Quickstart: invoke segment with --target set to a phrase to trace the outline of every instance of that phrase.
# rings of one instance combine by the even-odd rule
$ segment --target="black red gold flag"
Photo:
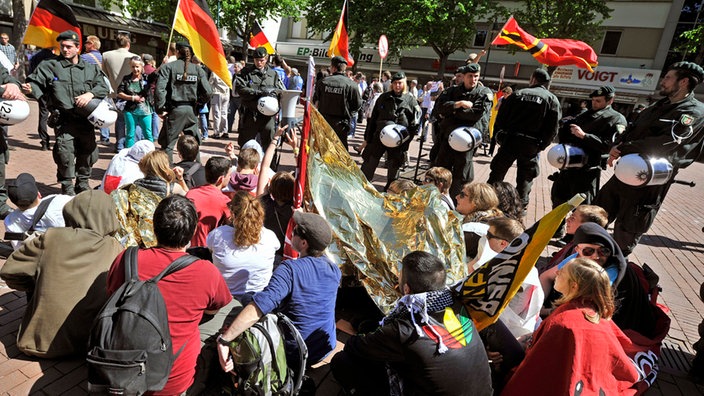
[[[350,67],[355,63],[352,57],[349,53],[349,41],[348,30],[349,26],[348,19],[348,4],[346,0],[343,4],[342,12],[334,34],[327,54],[329,57],[340,56],[346,59],[347,63]]]
[[[250,36],[249,45],[254,48],[263,47],[266,49],[268,54],[274,54],[275,50],[264,33],[261,27],[257,21],[255,20],[251,30]]]
[[[73,12],[69,6],[58,0],[40,0],[31,16],[22,44],[33,45],[43,48],[51,48],[57,46],[56,38],[60,33],[69,30],[76,31],[82,43],[81,30]]]

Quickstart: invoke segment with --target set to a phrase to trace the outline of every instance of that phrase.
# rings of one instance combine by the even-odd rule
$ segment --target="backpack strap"
[[[138,280],[138,272],[137,261],[139,248],[136,246],[129,246],[126,250],[124,256],[125,278],[125,282],[132,280]]]
[[[266,328],[259,323],[255,323],[252,327],[257,328],[266,339],[270,349],[272,367],[275,373],[279,373],[280,372],[279,368],[276,354],[276,350],[271,336]],[[281,383],[285,381],[285,378],[278,378],[279,382],[280,382],[276,388],[280,388]]]
[[[194,262],[200,260],[200,258],[189,254],[185,254],[174,261],[168,266],[158,275],[150,280],[156,283],[164,277],[185,268]]]
[[[35,231],[35,227],[45,214],[51,202],[56,196],[53,196],[41,201],[36,210],[33,216],[32,222],[30,227],[27,232],[31,233]]]

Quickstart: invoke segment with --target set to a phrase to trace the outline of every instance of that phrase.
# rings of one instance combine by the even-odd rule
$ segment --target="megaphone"
[[[478,129],[471,127],[460,127],[453,130],[448,137],[449,144],[452,149],[459,152],[465,152],[472,150],[481,145],[482,139],[482,134]]]
[[[266,116],[273,116],[278,113],[279,109],[279,104],[277,99],[273,97],[269,96],[265,96],[260,98],[259,99],[257,105],[257,110],[262,114]]]
[[[89,122],[96,127],[100,128],[109,127],[113,125],[116,122],[118,114],[113,105],[107,100],[103,99],[93,98],[85,107],[75,107],[76,113],[81,116],[86,117]]]
[[[617,162],[614,168],[614,173],[618,180],[626,184],[636,187],[662,185],[668,182],[672,176],[673,172],[673,166],[666,158],[646,158],[639,154],[628,154],[620,158]]]
[[[582,168],[587,162],[587,156],[583,149],[577,147],[564,144],[557,144],[550,149],[547,154],[548,162],[554,167],[558,169],[577,168]]]
[[[282,118],[295,118],[296,108],[300,94],[303,92],[299,90],[284,90],[281,94],[281,102]]]
[[[25,120],[29,115],[30,110],[29,105],[26,101],[18,100],[0,100],[0,125],[14,125]]]
[[[407,141],[412,137],[406,127],[398,124],[389,124],[382,129],[379,136],[381,141],[384,146],[391,148],[399,147],[400,146]]]

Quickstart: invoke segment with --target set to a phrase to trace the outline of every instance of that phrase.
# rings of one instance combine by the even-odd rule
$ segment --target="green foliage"
[[[610,17],[610,13],[614,10],[608,7],[605,0],[523,0],[519,2],[522,7],[514,11],[514,16],[522,28],[538,38],[569,38],[589,42],[593,42],[602,36],[601,23]]]
[[[700,25],[695,28],[684,32],[679,37],[684,40],[679,49],[688,52],[697,52],[701,50],[702,46],[704,46],[704,25]]]

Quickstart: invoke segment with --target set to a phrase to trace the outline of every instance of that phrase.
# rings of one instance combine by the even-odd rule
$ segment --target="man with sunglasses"
[[[291,241],[292,247],[301,254],[298,259],[284,261],[275,269],[270,281],[263,291],[255,294],[252,301],[246,306],[229,327],[218,339],[218,353],[221,366],[226,372],[233,369],[229,346],[232,341],[266,314],[275,311],[281,312],[290,318],[303,337],[309,352],[308,362],[309,366],[321,360],[336,346],[335,311],[337,291],[341,277],[341,273],[337,265],[324,256],[324,251],[332,241],[332,229],[324,218],[316,214],[297,211],[292,215],[296,224]]]

